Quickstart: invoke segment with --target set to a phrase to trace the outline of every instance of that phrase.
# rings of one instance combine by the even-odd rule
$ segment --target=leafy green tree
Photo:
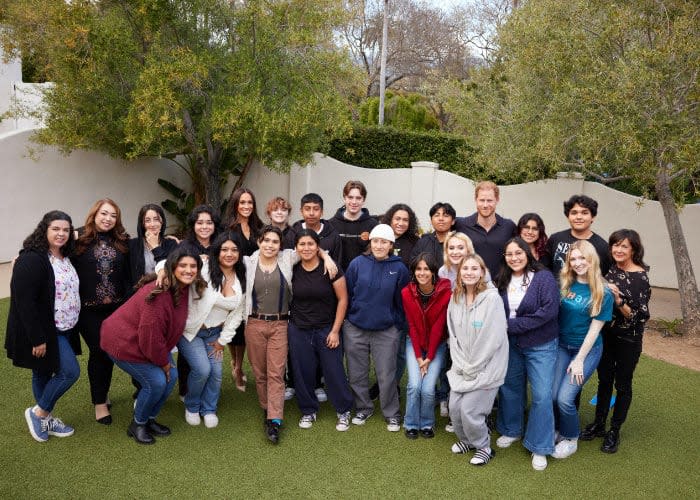
[[[9,55],[29,53],[54,85],[45,94],[45,107],[40,111],[47,125],[35,135],[39,142],[58,146],[64,150],[93,149],[126,159],[159,155],[176,161],[184,155],[185,161],[179,163],[192,177],[196,201],[221,204],[221,188],[227,173],[235,172],[241,180],[256,159],[273,169],[286,170],[295,162],[306,163],[327,134],[343,133],[349,127],[349,114],[344,97],[358,80],[347,56],[333,44],[333,31],[344,18],[341,0],[72,0],[7,0],[7,29],[1,33],[3,45]]]
[[[385,110],[385,119],[384,124],[403,130],[422,131],[439,130],[440,126],[437,118],[427,98],[415,93],[397,93],[389,91],[386,93]],[[370,97],[365,100],[359,108],[359,122],[364,125],[375,125],[378,121],[378,115],[379,97]]]
[[[444,93],[452,98],[456,127],[468,133],[472,143],[479,144],[483,158],[493,169],[546,172],[568,166],[605,183],[624,180],[646,196],[655,195],[663,209],[675,261],[685,328],[694,342],[700,341],[700,296],[678,214],[689,185],[695,192],[700,175],[700,89],[698,82],[700,63],[700,5],[697,1],[671,0],[639,0],[634,2],[530,0],[515,11],[499,31],[497,56],[493,65],[460,91],[455,85],[445,87]],[[456,96],[465,96],[461,107]]]

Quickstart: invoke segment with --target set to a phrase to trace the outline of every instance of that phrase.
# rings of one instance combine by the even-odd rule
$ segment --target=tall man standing
[[[512,220],[504,218],[496,213],[496,208],[499,201],[499,187],[491,181],[479,181],[475,187],[475,202],[477,211],[470,216],[457,218],[454,225],[455,230],[465,233],[472,241],[476,252],[482,257],[486,264],[492,279],[496,279],[500,270],[501,258],[506,242],[516,234],[516,225]]]

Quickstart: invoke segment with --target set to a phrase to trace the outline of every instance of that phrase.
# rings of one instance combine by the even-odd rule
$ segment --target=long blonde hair
[[[452,270],[452,265],[449,259],[448,254],[448,245],[449,241],[453,238],[459,239],[465,243],[467,250],[467,255],[471,255],[475,254],[475,250],[471,239],[465,234],[462,232],[452,231],[447,234],[447,236],[444,241],[443,246],[443,263],[447,270],[450,271]]]
[[[571,286],[576,280],[576,274],[570,264],[570,258],[573,250],[579,250],[589,264],[589,268],[585,277],[591,293],[591,298],[589,306],[590,316],[593,317],[597,316],[601,310],[606,285],[600,269],[600,260],[594,246],[589,242],[585,240],[579,240],[570,245],[566,257],[565,262],[560,274],[561,290],[562,297],[566,297],[570,292]]]
[[[476,283],[474,292],[475,297],[487,289],[488,285],[485,279],[487,268],[482,258],[478,254],[472,253],[461,259],[457,267],[457,273],[458,273],[453,292],[453,299],[456,304],[461,301],[463,296],[466,305],[467,289],[461,278],[461,270],[466,261],[473,260],[477,262],[481,268],[482,274],[478,282]]]

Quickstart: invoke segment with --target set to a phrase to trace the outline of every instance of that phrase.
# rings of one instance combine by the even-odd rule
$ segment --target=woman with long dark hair
[[[75,356],[81,352],[79,338],[74,328],[78,321],[80,310],[79,283],[77,274],[69,258],[74,246],[74,235],[71,218],[64,212],[54,210],[45,214],[33,232],[24,240],[23,247],[14,264],[10,286],[11,297],[6,333],[5,348],[14,365],[32,370],[32,389],[36,405],[25,410],[25,416],[31,436],[37,441],[44,442],[51,436],[66,437],[74,434],[74,429],[51,414],[58,400],[78,379],[81,370]]]
[[[170,429],[155,420],[175,384],[178,374],[173,361],[171,351],[181,337],[187,318],[190,285],[195,284],[195,294],[201,295],[207,283],[200,276],[202,262],[196,250],[187,244],[172,251],[165,264],[165,278],[159,286],[155,280],[155,274],[148,275],[142,280],[144,284],[127,302],[102,323],[101,346],[118,366],[138,381],[140,387],[134,408],[133,419],[126,433],[140,444],[153,444],[156,436],[166,436],[171,433]]]
[[[102,322],[118,308],[130,294],[132,286],[128,250],[129,237],[122,224],[121,212],[117,204],[110,199],[106,198],[97,201],[90,209],[83,228],[79,232],[76,248],[71,260],[77,272],[80,282],[81,313],[77,327],[89,348],[88,371],[92,403],[95,407],[95,418],[98,423],[108,425],[112,422],[108,394],[111,384],[113,363],[109,356],[100,348],[100,329]]]
[[[599,382],[598,386],[595,419],[593,423],[585,427],[580,436],[580,440],[591,440],[596,437],[605,436],[600,451],[613,454],[618,450],[620,429],[626,418],[632,399],[632,381],[635,369],[641,353],[644,328],[649,316],[648,304],[651,296],[651,289],[647,273],[649,268],[644,261],[644,248],[638,233],[630,229],[622,229],[612,233],[609,238],[609,246],[614,263],[606,275],[606,279],[614,297],[613,319],[603,327],[603,354],[597,369]],[[613,386],[616,388],[617,393],[609,431],[605,432]]]
[[[558,320],[559,304],[559,291],[557,283],[550,271],[537,261],[531,253],[528,243],[519,237],[514,237],[506,243],[497,284],[508,320],[509,359],[505,381],[499,390],[499,404],[496,427],[501,435],[495,443],[500,448],[506,448],[523,437],[523,444],[532,454],[532,465],[535,470],[544,470],[548,464],[546,456],[554,452],[554,417],[552,403],[552,388],[554,380],[559,330]],[[531,389],[531,402],[526,429],[524,422],[528,381]]]
[[[141,207],[137,220],[137,236],[129,241],[130,269],[130,277],[133,288],[143,276],[154,272],[156,263],[167,258],[170,252],[177,246],[178,242],[174,239],[165,237],[166,219],[163,209],[156,204],[148,203]]]
[[[424,252],[412,260],[410,267],[411,282],[401,291],[404,310],[408,325],[408,338],[403,346],[408,370],[408,382],[406,392],[406,411],[404,423],[405,435],[410,439],[416,439],[419,434],[426,438],[434,438],[435,416],[435,388],[447,354],[446,316],[448,304],[451,296],[451,285],[448,279],[438,278],[438,264],[431,254]]]
[[[190,303],[187,321],[183,335],[177,344],[179,352],[185,357],[190,367],[187,383],[187,392],[184,399],[185,407],[185,420],[191,425],[199,425],[202,417],[207,428],[217,427],[219,420],[216,413],[221,388],[223,353],[226,345],[231,341],[243,319],[245,283],[245,270],[239,250],[241,243],[239,236],[231,231],[225,231],[218,236],[209,248],[209,258],[203,267],[202,274],[203,278],[208,284],[203,293]]]
[[[551,258],[546,247],[548,239],[545,229],[544,223],[541,217],[535,213],[525,213],[519,220],[517,224],[517,235],[527,243],[534,258],[548,268],[551,266]]]
[[[411,263],[411,256],[414,246],[420,237],[419,232],[419,225],[417,217],[414,211],[406,204],[402,203],[398,203],[391,206],[384,215],[381,222],[390,226],[394,232],[395,240],[393,249],[394,255],[399,256],[408,269]]]
[[[251,256],[258,248],[258,241],[263,225],[258,215],[255,196],[250,189],[241,187],[232,192],[228,203],[225,226],[232,231],[240,235],[242,244],[240,251],[241,257]],[[238,332],[229,345],[232,357],[231,366],[231,371],[237,389],[243,392],[246,388],[247,379],[243,371],[243,363],[246,346],[246,340],[243,332],[245,325],[241,325]]]

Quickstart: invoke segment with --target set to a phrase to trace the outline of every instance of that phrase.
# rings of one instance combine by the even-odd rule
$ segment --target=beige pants
[[[260,406],[267,411],[267,419],[283,419],[284,401],[284,375],[288,349],[287,334],[287,320],[267,321],[249,317],[246,323],[245,336],[248,356],[256,381],[256,388]]]

